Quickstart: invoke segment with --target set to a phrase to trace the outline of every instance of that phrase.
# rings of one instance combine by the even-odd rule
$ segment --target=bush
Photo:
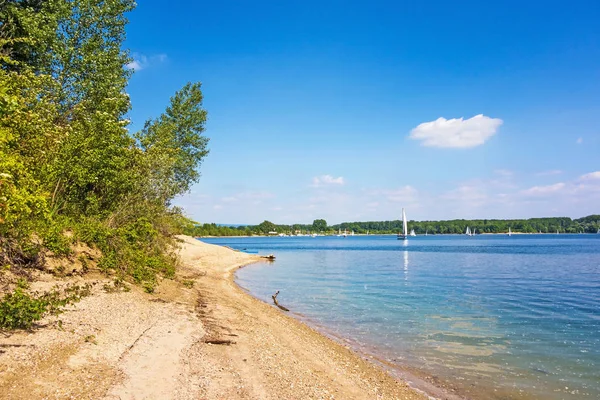
[[[0,303],[0,327],[11,329],[19,329],[17,328],[28,329],[36,321],[41,319],[46,312],[48,307],[48,301],[35,298],[24,292],[22,288],[17,288],[11,293],[6,294]]]
[[[89,295],[91,286],[87,285],[81,287],[77,285],[73,286],[69,286],[61,290],[56,288],[47,293],[36,296],[25,292],[26,284],[19,282],[18,287],[11,293],[7,293],[0,302],[0,328],[13,329],[29,329],[35,321],[42,319],[45,315],[50,314],[56,315],[62,312],[64,307],[78,301],[83,297]]]

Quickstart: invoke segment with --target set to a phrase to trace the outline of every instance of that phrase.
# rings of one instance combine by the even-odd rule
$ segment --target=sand
[[[343,345],[324,336],[274,306],[263,303],[243,291],[233,281],[233,272],[241,266],[258,261],[258,257],[181,236],[180,240],[182,265],[175,280],[163,280],[154,294],[146,294],[133,285],[130,291],[107,292],[104,287],[112,282],[99,274],[77,279],[94,283],[93,293],[57,317],[47,317],[34,331],[0,334],[0,399],[322,399],[423,399],[428,398]]]

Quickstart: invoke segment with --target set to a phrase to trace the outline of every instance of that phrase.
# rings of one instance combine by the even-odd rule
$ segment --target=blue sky
[[[201,168],[202,180],[186,195],[176,200],[190,217],[202,222],[255,224],[267,219],[277,223],[310,223],[318,217],[331,222],[399,219],[402,206],[410,219],[509,218],[552,216],[580,217],[600,211],[600,1],[495,2],[467,1],[388,2],[384,1],[274,1],[164,2],[145,0],[129,16],[127,47],[133,52],[135,73],[128,88],[133,103],[131,130],[139,129],[145,120],[162,113],[171,95],[188,81],[201,81],[209,118],[206,127],[210,152]]]

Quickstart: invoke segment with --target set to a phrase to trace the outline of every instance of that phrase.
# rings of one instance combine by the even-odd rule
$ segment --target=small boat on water
[[[507,236],[511,236],[512,234],[510,226],[507,234]]]
[[[398,233],[397,238],[399,240],[406,240],[408,236],[407,223],[406,217],[405,210],[406,209],[402,208],[402,222],[403,224],[402,233]]]
[[[410,236],[414,236],[412,237],[416,236],[416,234],[414,230],[415,229],[411,229],[410,234]]]
[[[472,234],[470,228],[467,226],[465,233],[467,236],[472,236]]]

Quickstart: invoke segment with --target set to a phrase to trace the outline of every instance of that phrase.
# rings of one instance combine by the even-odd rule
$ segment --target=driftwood
[[[276,299],[280,291],[278,290],[273,296],[272,294],[272,298],[274,302],[274,304],[282,310],[284,311],[288,311],[290,310],[283,306],[278,303],[277,299]]]
[[[234,341],[222,339],[206,339],[205,338],[204,343],[210,344],[221,345],[229,345],[237,343]]]

